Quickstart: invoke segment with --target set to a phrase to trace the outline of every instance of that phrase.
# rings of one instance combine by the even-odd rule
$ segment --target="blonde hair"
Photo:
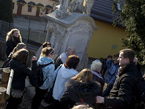
[[[49,54],[53,54],[54,53],[54,49],[51,47],[47,47],[43,48],[41,52],[41,56],[47,57]]]
[[[81,105],[77,105],[72,108],[73,109],[93,109],[93,108],[86,104],[79,104]]]
[[[102,68],[102,62],[98,60],[95,60],[95,62],[94,60],[90,66],[91,70],[100,72]]]
[[[84,68],[86,69],[84,69],[75,76],[71,78],[80,82],[91,82],[93,79],[93,75],[90,69]]]
[[[7,41],[11,39],[13,39],[13,35],[15,31],[18,31],[19,37],[18,35],[20,42],[22,42],[22,38],[19,30],[15,28],[13,29],[12,29],[7,33],[6,40]]]

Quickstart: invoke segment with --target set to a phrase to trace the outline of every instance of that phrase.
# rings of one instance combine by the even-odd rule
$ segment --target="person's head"
[[[43,48],[41,52],[41,56],[48,57],[52,58],[53,59],[55,54],[55,50],[51,47],[47,47]]]
[[[102,62],[100,60],[96,60],[92,62],[91,67],[90,65],[91,70],[95,71],[100,72],[102,68]]]
[[[112,60],[113,56],[112,58],[112,55],[108,55],[107,58],[108,60]]]
[[[84,69],[75,76],[71,78],[80,82],[92,82],[93,80],[93,75],[90,69],[84,68],[86,69]]]
[[[73,47],[68,47],[67,50],[67,54],[70,55],[75,55],[75,48]]]
[[[6,41],[10,39],[13,39],[13,37],[18,37],[21,42],[22,40],[21,35],[19,30],[15,28],[14,29],[10,29],[12,30],[8,32],[6,37]]]
[[[119,65],[122,66],[126,65],[133,62],[135,57],[135,54],[133,50],[129,49],[124,49],[120,50],[119,54],[120,52],[119,56],[118,61],[119,59]]]
[[[15,52],[23,48],[26,49],[26,44],[22,43],[18,43],[14,49],[13,48],[13,52]]]
[[[118,59],[119,55],[119,53],[118,53],[114,55],[114,64],[115,64],[119,63]]]
[[[72,69],[70,68],[76,69],[78,64],[80,60],[78,56],[74,55],[70,55],[70,57],[69,55],[64,65],[66,67],[64,68]]]
[[[47,47],[51,47],[51,43],[49,42],[44,42],[42,45],[43,48]]]
[[[13,59],[22,63],[25,64],[27,63],[27,61],[29,54],[28,50],[24,49],[21,49],[17,51],[12,55],[12,59]]]
[[[71,109],[93,109],[93,108],[86,104],[78,104],[80,105],[76,105]]]

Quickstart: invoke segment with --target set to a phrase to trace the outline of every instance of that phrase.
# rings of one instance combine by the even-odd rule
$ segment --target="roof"
[[[33,2],[31,1],[27,3],[29,4],[27,5],[37,5]]]
[[[116,17],[116,15],[112,14],[113,12],[112,5],[112,1],[110,0],[95,0],[91,11],[91,17],[93,17],[95,19],[103,21],[110,23],[113,23],[113,21]]]

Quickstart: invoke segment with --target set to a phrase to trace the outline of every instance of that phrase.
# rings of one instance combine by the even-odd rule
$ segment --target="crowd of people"
[[[129,49],[123,49],[121,50],[113,56],[109,55],[107,57],[105,60],[97,59],[92,62],[89,68],[84,68],[79,73],[76,69],[79,63],[80,59],[75,53],[75,47],[68,47],[65,53],[61,54],[54,59],[55,55],[55,50],[51,46],[51,42],[43,42],[42,47],[41,53],[36,56],[32,56],[32,66],[30,70],[27,66],[29,52],[26,47],[26,44],[23,44],[19,29],[13,29],[7,33],[6,40],[6,53],[8,58],[2,66],[3,67],[10,67],[14,74],[12,79],[10,96],[7,102],[6,109],[17,109],[21,102],[25,91],[25,80],[27,76],[31,78],[31,77],[35,75],[37,71],[38,65],[49,64],[47,63],[52,63],[42,69],[44,78],[44,82],[42,86],[36,87],[34,96],[32,102],[31,109],[38,109],[43,99],[47,104],[49,100],[49,104],[47,106],[48,109],[71,109],[69,108],[76,109],[94,109],[92,108],[99,109],[103,108],[116,109],[135,109],[136,102],[134,96],[134,90],[136,83],[135,79],[132,77],[143,77],[138,66],[137,59],[133,50]]]

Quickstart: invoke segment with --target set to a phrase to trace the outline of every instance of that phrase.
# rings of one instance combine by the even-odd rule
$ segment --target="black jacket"
[[[9,55],[13,50],[15,46],[16,47],[17,44],[21,42],[18,37],[12,36],[13,38],[10,39],[6,41],[6,53],[8,57]]]
[[[141,76],[134,63],[131,63],[127,65],[121,72],[117,77],[112,89],[110,93],[109,97],[105,97],[104,102],[105,105],[109,107],[112,107],[114,109],[134,109],[135,107],[134,91],[136,83],[136,79],[134,78],[137,78]]]
[[[36,73],[37,67],[36,61],[32,61],[32,70],[28,69],[26,65],[19,62],[15,60],[11,60],[13,61],[10,61],[10,69],[13,69],[14,71],[14,73],[12,83],[12,89],[21,90],[23,90],[25,87],[25,80],[26,76],[32,76]]]
[[[55,63],[55,69],[57,69],[57,67],[61,65],[62,64],[64,63],[62,61],[59,55],[57,58],[56,56]]]
[[[66,84],[66,89],[65,93],[62,97],[60,101],[60,107],[64,109],[68,109],[72,107],[75,103],[82,103],[82,102],[92,105],[96,103],[96,99],[95,99],[99,92],[100,92],[101,88],[100,84],[97,82],[84,83],[76,81],[77,80],[71,80],[73,79],[69,80]]]

